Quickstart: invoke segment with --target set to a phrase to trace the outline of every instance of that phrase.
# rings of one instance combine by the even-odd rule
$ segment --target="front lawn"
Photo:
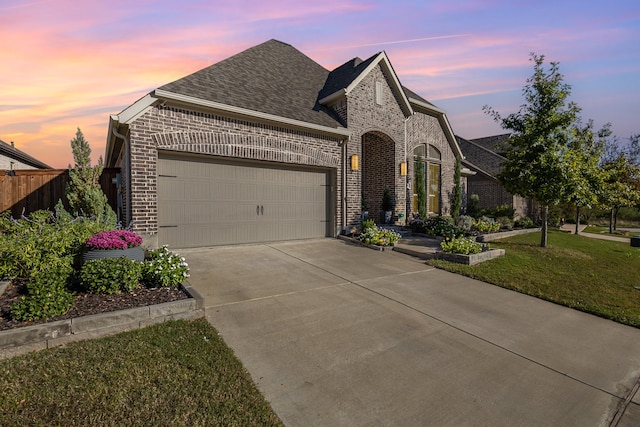
[[[178,321],[168,322],[106,338],[77,343],[64,348],[52,349],[0,361],[0,426],[43,426],[66,425],[99,426],[209,426],[235,425],[240,426],[282,426],[281,422],[253,383],[250,376],[213,327],[204,319],[192,322]]]
[[[468,266],[440,260],[427,261],[430,265],[577,309],[640,328],[640,290],[633,288],[640,285],[640,248],[630,247],[629,243],[615,242],[550,231],[548,248],[540,248],[540,232],[511,237],[492,242],[491,247],[505,249],[506,256],[472,266]]]
[[[608,226],[602,226],[588,225],[583,232],[595,234],[603,234],[616,237],[625,237],[640,236],[640,232],[632,232],[626,235],[621,232],[619,229],[617,233],[610,234]]]

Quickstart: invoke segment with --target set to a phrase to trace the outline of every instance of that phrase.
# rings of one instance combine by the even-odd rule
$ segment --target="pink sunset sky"
[[[382,50],[387,52],[401,83],[446,111],[455,133],[467,139],[505,133],[481,108],[487,104],[505,115],[517,110],[522,101],[522,88],[533,70],[528,53],[545,54],[547,61],[558,61],[566,82],[573,87],[571,99],[581,105],[583,120],[593,119],[597,128],[610,121],[615,135],[623,139],[640,131],[640,3],[636,0],[595,1],[589,0],[514,1],[492,0],[446,1],[363,0],[285,1],[217,0],[101,0],[83,1],[61,0],[4,0],[0,1],[0,138],[55,168],[65,168],[74,163],[69,142],[79,126],[93,149],[94,162],[104,153],[109,114],[115,114],[154,89],[272,38],[291,44],[329,70],[355,57],[366,58]]]

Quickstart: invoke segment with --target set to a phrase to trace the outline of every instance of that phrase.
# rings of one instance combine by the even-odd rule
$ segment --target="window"
[[[441,173],[441,153],[434,145],[420,144],[414,150],[414,167],[412,203],[412,211],[418,213],[420,203],[426,203],[425,211],[429,214],[440,214]],[[421,202],[419,196],[421,188],[424,188],[424,195],[427,199]],[[424,180],[420,184],[417,179]]]

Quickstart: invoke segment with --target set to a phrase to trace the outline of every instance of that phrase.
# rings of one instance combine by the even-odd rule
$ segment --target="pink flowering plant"
[[[140,246],[142,243],[142,238],[132,231],[124,230],[113,230],[109,231],[105,231],[97,233],[88,239],[86,243],[88,249],[100,250],[119,249],[125,249]]]

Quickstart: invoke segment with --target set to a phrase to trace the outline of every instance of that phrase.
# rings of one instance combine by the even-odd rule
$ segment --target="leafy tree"
[[[418,154],[415,164],[415,173],[416,189],[418,209],[419,216],[424,219],[427,217],[426,200],[427,199],[426,194],[425,171],[425,165],[422,159]]]
[[[617,227],[617,218],[619,210],[622,207],[635,205],[640,203],[640,166],[633,164],[629,159],[626,153],[622,152],[614,159],[606,159],[602,166],[605,184],[600,195],[600,202],[603,207],[609,210],[610,214],[609,227],[609,232],[612,233]]]
[[[508,141],[510,148],[507,152],[502,172],[498,175],[498,179],[510,193],[534,199],[542,209],[542,226],[541,247],[547,247],[547,229],[549,207],[567,199],[571,189],[565,159],[565,154],[569,148],[570,136],[570,126],[575,122],[580,109],[575,103],[566,101],[570,94],[571,87],[564,82],[557,62],[551,62],[548,71],[543,66],[545,56],[532,53],[530,59],[534,64],[534,72],[522,90],[526,103],[521,106],[518,112],[503,117],[488,105],[482,109],[504,128],[512,133]]]
[[[598,193],[602,190],[604,183],[604,175],[600,167],[600,162],[604,152],[605,140],[611,133],[609,124],[605,125],[596,135],[593,130],[593,121],[589,120],[587,124],[583,126],[579,120],[573,127],[568,149],[565,154],[565,161],[568,169],[569,187],[569,202],[575,206],[575,234],[579,234],[580,216],[580,208],[590,208],[598,203]]]
[[[454,186],[452,194],[451,207],[451,214],[455,224],[456,223],[461,211],[462,203],[462,197],[461,174],[461,161],[458,157],[456,160],[454,176]]]
[[[65,193],[72,212],[79,216],[90,217],[94,217],[102,222],[115,224],[116,221],[115,214],[109,205],[106,196],[102,190],[99,180],[103,170],[103,161],[101,156],[97,165],[92,167],[90,158],[91,150],[89,143],[85,139],[82,131],[78,127],[75,138],[70,141],[74,158],[74,168],[70,168],[69,173],[70,180],[67,185]]]

